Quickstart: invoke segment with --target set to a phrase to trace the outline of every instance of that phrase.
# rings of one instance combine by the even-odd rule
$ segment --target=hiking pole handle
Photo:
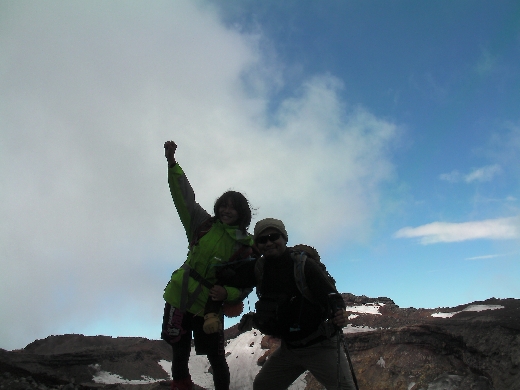
[[[337,318],[335,318],[340,310],[341,311],[344,312],[345,305],[342,296],[338,293],[334,293],[327,294],[328,317],[333,323],[336,329],[340,330],[343,326],[343,324],[337,324]]]

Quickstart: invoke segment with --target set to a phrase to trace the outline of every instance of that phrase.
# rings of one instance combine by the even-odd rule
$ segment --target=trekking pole
[[[341,369],[340,358],[341,352],[340,341],[340,335],[339,333],[343,331],[341,329],[337,329],[338,333],[337,338],[337,379],[338,387],[337,385],[338,390],[340,390],[341,386]]]
[[[359,389],[353,366],[347,346],[344,333],[343,332],[343,327],[341,326],[333,325],[336,329],[337,335],[337,375],[338,389],[340,389],[341,383],[341,369],[340,365],[341,365],[340,357],[341,353],[341,348],[340,346],[343,341],[344,350],[347,358],[352,377],[356,390],[360,390]],[[337,311],[342,309],[338,302],[343,302],[343,299],[340,294],[336,293],[329,293],[328,296],[329,307],[331,310],[331,316],[333,316]]]
[[[338,341],[341,336],[341,338],[343,342],[344,349],[349,365],[353,380],[354,384],[355,384],[356,390],[359,390],[359,388],[351,359],[348,349],[346,339],[342,331],[340,336],[339,334],[338,337]],[[339,387],[339,382],[338,385]]]

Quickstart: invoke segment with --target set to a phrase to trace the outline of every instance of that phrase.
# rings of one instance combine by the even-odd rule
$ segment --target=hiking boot
[[[171,390],[192,390],[194,384],[191,380],[191,376],[189,376],[181,380],[176,380],[172,381],[171,386]]]

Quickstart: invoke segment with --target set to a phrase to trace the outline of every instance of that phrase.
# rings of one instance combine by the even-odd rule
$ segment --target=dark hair
[[[236,211],[238,212],[238,223],[239,229],[246,233],[249,226],[252,218],[252,214],[250,205],[248,201],[242,193],[234,191],[227,191],[218,198],[215,203],[214,208],[214,215],[218,218],[218,211],[220,207],[228,203],[231,199],[231,203]]]

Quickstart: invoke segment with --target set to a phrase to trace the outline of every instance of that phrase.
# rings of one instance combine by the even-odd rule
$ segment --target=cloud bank
[[[187,173],[202,206],[211,211],[215,198],[229,188],[244,192],[257,209],[256,219],[275,216],[284,220],[293,239],[320,247],[342,241],[363,241],[370,233],[372,220],[379,209],[380,185],[395,176],[390,151],[399,130],[395,125],[341,99],[342,82],[331,75],[309,75],[304,84],[272,109],[273,94],[281,81],[280,65],[259,48],[262,35],[246,35],[225,27],[215,10],[202,2],[180,1],[149,4],[118,2],[19,2],[6,5],[0,42],[0,96],[1,182],[0,223],[2,272],[0,278],[0,348],[20,348],[32,340],[52,334],[73,333],[141,336],[158,339],[163,304],[162,292],[171,272],[185,260],[187,242],[167,188],[163,142],[171,138],[179,144],[177,158]]]

